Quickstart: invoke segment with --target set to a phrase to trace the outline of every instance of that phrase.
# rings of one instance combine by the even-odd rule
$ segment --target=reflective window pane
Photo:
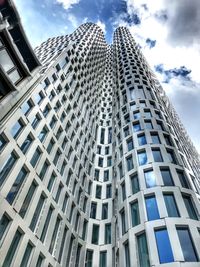
[[[26,167],[22,167],[22,168],[18,174],[15,181],[12,186],[9,192],[6,197],[6,200],[11,204],[12,204],[16,197],[26,177],[28,172],[25,168]]]
[[[17,157],[13,151],[11,154],[11,155],[4,164],[0,172],[0,187],[3,184],[9,173],[13,167],[17,160]]]
[[[164,199],[168,214],[169,217],[179,217],[179,214],[175,199],[173,194],[164,194]]]
[[[146,171],[144,172],[147,189],[148,188],[156,186],[156,181],[155,176],[153,170],[148,170],[150,171]]]
[[[140,224],[140,219],[139,208],[138,201],[137,201],[135,202],[134,202],[130,204],[131,208],[132,225],[133,227],[139,224]]]
[[[19,244],[20,240],[22,236],[22,233],[18,230],[17,230],[14,236],[10,246],[6,255],[6,257],[2,266],[3,267],[5,267],[12,266],[13,258],[14,260],[15,253]]]
[[[161,264],[163,263],[167,263],[175,261],[174,260],[174,259],[170,242],[167,230],[165,229],[159,229],[161,230],[156,230],[155,233],[156,240],[158,253],[159,255],[159,259]]]
[[[162,162],[163,160],[162,155],[160,149],[154,149],[152,150],[154,161],[157,162]]]
[[[1,49],[0,52],[0,61],[3,68],[5,72],[7,72],[11,69],[15,67],[15,66],[11,58],[5,49]]]
[[[138,157],[138,161],[140,166],[143,165],[147,164],[148,162],[146,151],[142,151],[137,153]]]
[[[150,197],[146,197],[145,200],[146,205],[147,215],[149,221],[158,219],[160,218],[158,209],[157,204],[157,202],[155,196],[148,196]]]
[[[159,171],[161,171],[161,175],[163,180],[164,185],[167,186],[174,186],[174,184],[171,173],[169,169],[170,168],[163,168]]]
[[[189,216],[191,219],[198,220],[197,214],[195,209],[194,206],[193,202],[190,196],[186,195],[183,195],[183,198],[185,205],[186,208]]]
[[[178,234],[179,240],[182,250],[185,262],[195,262],[199,261],[197,255],[192,239],[189,230],[186,228],[177,228],[177,232]]]
[[[142,267],[150,267],[150,263],[148,250],[146,237],[145,233],[138,235],[137,238],[138,253],[139,259],[139,266]]]

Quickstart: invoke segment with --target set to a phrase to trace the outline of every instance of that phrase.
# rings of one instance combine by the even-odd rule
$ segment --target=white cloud
[[[99,20],[95,23],[103,30],[104,34],[106,33],[106,26],[104,22],[103,24],[103,22]]]
[[[70,12],[70,15],[69,13],[67,17],[68,19],[71,23],[74,28],[77,28],[79,25],[77,18],[72,14]]]
[[[77,4],[81,1],[79,0],[56,0],[57,3],[58,1],[58,3],[63,5],[64,9],[68,9],[72,7],[72,5]]]

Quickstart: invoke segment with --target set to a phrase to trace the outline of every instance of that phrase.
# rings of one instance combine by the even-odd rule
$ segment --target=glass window
[[[42,92],[40,92],[34,96],[34,99],[37,104],[40,104],[42,100],[43,98],[44,100],[44,96]]]
[[[14,68],[15,67],[14,63],[6,50],[7,49],[1,49],[0,52],[0,61],[3,68],[5,72],[7,72]]]
[[[183,198],[185,205],[186,208],[189,216],[191,219],[198,220],[197,214],[192,200],[191,197],[192,196],[187,195],[183,195]]]
[[[102,187],[99,185],[97,185],[96,188],[96,198],[101,199],[101,193]]]
[[[105,244],[110,244],[111,242],[111,224],[109,223],[110,224],[105,224]]]
[[[22,168],[18,174],[9,192],[6,197],[6,199],[12,206],[12,204],[16,197],[26,177],[28,172],[25,167],[22,167]]]
[[[44,242],[48,228],[48,227],[50,223],[51,217],[54,209],[51,205],[48,211],[44,226],[41,234],[40,239],[43,243]]]
[[[24,142],[22,144],[20,148],[23,153],[25,154],[27,152],[31,145],[33,141],[33,137],[29,134],[26,138]]]
[[[132,175],[130,177],[131,181],[132,193],[135,194],[136,193],[140,190],[138,178],[137,174]]]
[[[32,102],[29,100],[28,101],[24,103],[21,107],[22,111],[24,114],[25,115],[27,115],[29,113],[33,106]]]
[[[40,179],[43,180],[47,171],[47,170],[49,166],[49,162],[46,160],[43,165],[41,170],[39,174]]]
[[[121,186],[122,190],[122,200],[124,201],[126,198],[126,187],[124,182]]]
[[[2,266],[3,267],[13,266],[12,265],[12,263],[14,259],[15,253],[19,244],[20,240],[22,236],[22,233],[18,230],[17,230],[14,236],[10,246],[6,255],[6,257]]]
[[[146,184],[147,189],[148,188],[156,186],[156,180],[153,170],[146,170],[148,171],[144,171],[145,180]]]
[[[92,267],[93,263],[93,251],[91,250],[87,250],[86,254],[85,267]]]
[[[44,256],[40,254],[38,257],[37,264],[36,262],[36,267],[41,267],[43,263],[44,259]]]
[[[107,167],[110,167],[112,164],[112,158],[111,157],[107,157]]]
[[[123,175],[124,176],[122,164],[120,163],[119,167],[118,165],[120,179],[122,179]]]
[[[82,234],[82,238],[84,241],[86,236],[87,226],[88,222],[84,219],[83,227]]]
[[[150,267],[150,263],[148,250],[146,237],[145,233],[143,233],[137,236],[137,241],[138,251],[139,261],[140,267]]]
[[[135,120],[140,118],[141,116],[140,112],[138,111],[134,111],[133,114],[133,116]]]
[[[1,167],[0,176],[0,187],[3,184],[9,173],[13,167],[17,160],[18,159],[14,152],[12,152],[10,156],[4,164],[2,168]]]
[[[168,135],[164,135],[165,141],[167,145],[172,146],[172,142],[170,136]]]
[[[147,164],[148,162],[146,151],[139,151],[141,152],[137,152],[138,160],[140,166],[143,165]]]
[[[65,212],[68,201],[69,197],[70,196],[66,193],[64,198],[62,207],[62,211]],[[80,200],[80,195],[79,198]],[[80,192],[80,191],[79,190],[79,192]],[[79,204],[79,201],[78,202]]]
[[[169,169],[170,168],[161,168],[160,170],[164,185],[167,186],[174,186],[174,184],[171,173]]]
[[[103,167],[103,158],[99,157],[98,164],[99,167]]]
[[[56,221],[54,228],[53,233],[50,244],[49,251],[51,254],[52,254],[55,244],[59,228],[61,220],[61,219],[58,215]]]
[[[129,248],[129,244],[127,241],[124,245],[125,253],[125,257],[126,267],[130,267],[130,257]]]
[[[50,107],[47,105],[46,105],[43,111],[43,112],[44,117],[48,117],[46,116],[48,115],[50,111]]]
[[[45,127],[47,126],[43,127],[42,131],[39,133],[38,138],[41,142],[43,142],[47,136],[48,132],[48,129]]]
[[[121,216],[121,221],[122,231],[122,235],[124,235],[126,231],[126,224],[125,217],[125,213],[124,209],[120,212]]]
[[[128,140],[127,141],[127,145],[128,151],[132,151],[130,150],[134,149],[133,141],[134,140],[130,139]]]
[[[37,147],[34,154],[33,154],[32,158],[30,162],[33,168],[34,167],[35,167],[42,153],[40,149],[38,148],[40,147]]]
[[[111,198],[112,196],[112,185],[111,184],[107,184],[106,189],[106,198]]]
[[[134,123],[133,126],[133,131],[136,132],[141,130],[141,127],[139,121],[138,123]]]
[[[142,135],[138,135],[138,142],[139,146],[141,146],[147,144],[146,138],[145,134],[140,134]]]
[[[167,230],[165,229],[158,229],[160,230],[155,230],[155,233],[157,248],[159,256],[159,259],[161,264],[164,263],[174,262],[174,259],[170,242]]]
[[[36,128],[41,120],[41,118],[39,114],[37,113],[35,117],[33,119],[31,124],[33,128],[33,129],[37,129]]]
[[[105,129],[103,128],[101,128],[101,133],[100,140],[100,144],[104,144],[105,133]]]
[[[184,176],[184,172],[182,171],[177,170],[177,173],[182,187],[190,189],[188,188],[190,188],[189,183],[185,175]]]
[[[163,162],[162,154],[161,153],[160,149],[152,149],[152,151],[153,157],[155,162]]]
[[[195,262],[199,261],[197,255],[196,250],[193,243],[190,233],[188,229],[189,228],[181,228],[177,227],[177,231],[179,239],[179,240],[182,250],[185,262]]]
[[[52,130],[55,126],[57,122],[57,120],[55,116],[53,116],[49,124],[49,125]]]
[[[63,188],[63,186],[61,182],[58,187],[58,188],[55,198],[55,202],[58,202],[61,192]]]
[[[157,204],[156,197],[154,196],[147,196],[149,197],[145,197],[146,208],[147,212],[147,216],[149,221],[158,219],[160,218],[158,209]]]
[[[145,124],[145,129],[153,129],[152,123],[149,119],[148,122],[146,119]]]
[[[51,193],[52,189],[52,188],[56,178],[56,174],[53,172],[51,175],[50,180],[49,178],[49,182],[47,188]]]
[[[1,134],[0,137],[0,151],[2,151],[2,149],[3,149],[7,142],[8,141],[4,138],[6,137],[3,137]]]
[[[59,158],[61,154],[61,151],[58,149],[56,152],[53,162],[56,166],[57,165]]]
[[[160,144],[161,143],[160,140],[158,133],[151,133],[152,143],[155,144]]]
[[[108,203],[103,203],[102,206],[102,220],[109,218],[108,217]]]
[[[66,262],[69,263],[71,259],[71,254],[73,246],[73,243],[75,238],[72,234],[71,236],[69,245],[69,249],[68,250]]]
[[[131,209],[132,225],[133,227],[138,225],[139,223],[140,225],[140,219],[139,208],[138,201],[136,201],[130,204]]]
[[[23,219],[25,215],[31,202],[33,196],[36,189],[37,185],[35,181],[33,181],[24,200],[24,201],[19,212],[19,214]]]
[[[81,249],[82,247],[79,243],[78,245],[76,253],[76,256],[75,267],[79,267],[80,259]]]
[[[131,100],[135,99],[136,95],[135,97],[135,92],[134,88],[129,88],[130,94],[130,98]]]
[[[158,121],[157,119],[157,129],[160,130],[164,131],[165,130],[163,125],[162,121]]]
[[[91,205],[90,218],[96,219],[97,202],[96,204],[96,202],[92,202]]]
[[[104,173],[104,181],[108,181],[109,179],[109,170],[105,170]]]
[[[24,125],[21,120],[18,120],[11,129],[11,134],[13,138],[17,138],[18,135],[19,137],[19,135],[22,130],[24,126]]]
[[[11,79],[12,82],[16,84],[20,79],[21,78],[18,70],[16,69],[14,70],[10,73],[8,74],[10,79]]]
[[[146,110],[145,109],[144,114],[146,118],[151,118],[152,115],[151,114],[150,110]]]
[[[92,242],[90,243],[98,245],[99,235],[99,225],[93,224],[92,237]]]
[[[100,251],[100,258],[99,267],[106,267],[107,265],[107,251]]]
[[[65,225],[64,231],[62,237],[62,239],[59,253],[58,260],[59,264],[61,261],[62,257],[64,249],[63,249],[65,245],[67,233],[68,231],[68,229]]]
[[[6,232],[11,221],[11,219],[4,213],[1,218],[0,223],[0,243],[2,239]]]
[[[130,108],[132,111],[135,110],[136,106],[136,103],[135,102],[131,102],[130,104]]]
[[[176,158],[173,150],[167,150],[168,158],[170,163],[178,164],[177,163]]]
[[[50,153],[55,143],[54,139],[52,137],[49,143],[47,148],[47,152]]]
[[[41,195],[37,205],[33,215],[32,220],[30,226],[29,226],[32,231],[34,231],[39,218],[41,212],[44,204],[45,198],[45,197],[42,193]]]
[[[130,156],[126,158],[127,166],[127,170],[129,171],[133,169],[134,168],[133,163],[132,156]]]
[[[33,249],[33,245],[29,243],[28,243],[24,254],[22,260],[21,265],[20,263],[20,267],[27,267],[29,262],[32,250]]]
[[[124,130],[124,135],[125,137],[129,135],[130,134],[129,129],[129,127],[125,127]]]
[[[176,203],[173,193],[166,193],[168,194],[164,194],[164,199],[168,214],[169,217],[179,217],[179,213]]]

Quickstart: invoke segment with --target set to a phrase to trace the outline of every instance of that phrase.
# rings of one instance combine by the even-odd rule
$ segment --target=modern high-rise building
[[[26,37],[17,11],[12,1],[0,1],[0,198],[0,266],[5,267],[55,267],[176,267],[200,267],[200,169],[199,156],[186,133],[178,117],[127,28],[121,26],[115,31],[112,45],[107,45],[102,31],[97,25],[90,23],[82,24],[73,34],[48,39],[33,51]]]

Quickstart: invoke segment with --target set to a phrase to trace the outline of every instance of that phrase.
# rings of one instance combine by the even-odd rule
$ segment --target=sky
[[[63,0],[14,0],[22,20],[22,24],[33,47],[35,47],[50,37],[68,34],[72,33],[80,24],[87,22],[93,22],[98,24],[104,32],[107,42],[111,44],[113,31],[119,26],[125,26],[129,28],[135,40],[140,46],[143,53],[171,101],[194,144],[200,153],[200,50],[200,5],[199,0],[175,0],[171,1],[167,0]]]

